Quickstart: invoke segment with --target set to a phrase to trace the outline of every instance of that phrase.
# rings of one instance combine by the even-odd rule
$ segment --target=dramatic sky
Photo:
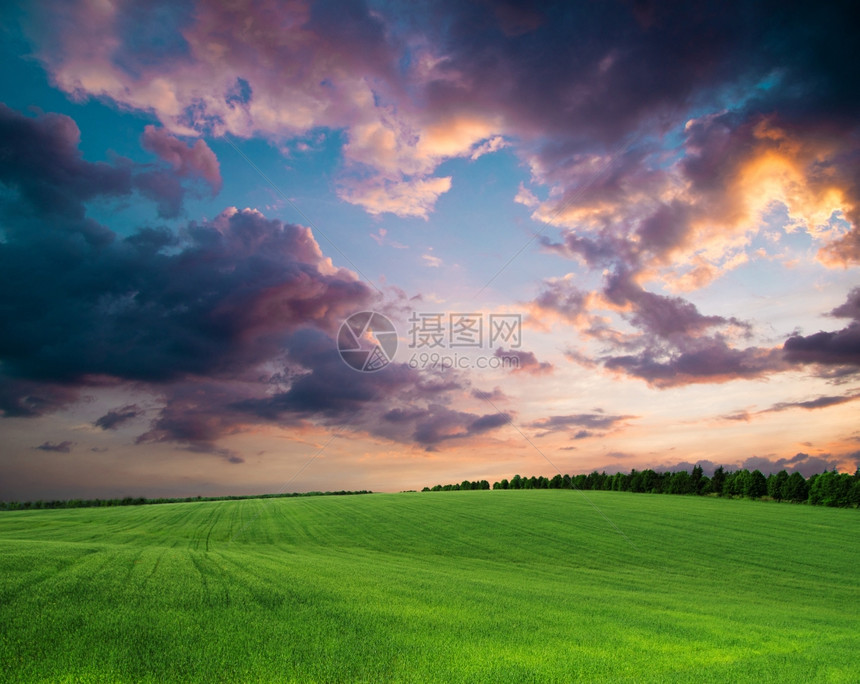
[[[395,3],[388,0],[179,2],[65,1],[12,5],[2,11],[0,123],[0,499],[216,494],[337,489],[401,490],[447,482],[524,475],[723,465],[811,473],[830,467],[853,471],[860,457],[860,60],[850,3],[590,1],[548,4],[490,0]],[[379,311],[393,322],[400,340],[394,360],[376,373],[355,371],[337,353],[338,332],[345,318],[360,311]]]

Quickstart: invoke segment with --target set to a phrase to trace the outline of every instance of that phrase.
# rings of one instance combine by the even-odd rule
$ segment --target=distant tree
[[[744,495],[754,499],[759,498],[767,494],[767,481],[763,474],[757,468],[745,479],[744,486]]]
[[[571,478],[569,474],[565,474],[562,479],[562,484],[563,488],[568,489],[570,489],[572,484]]]
[[[724,487],[726,479],[726,474],[723,466],[719,466],[715,471],[711,480],[711,488],[713,492],[720,496],[722,496],[724,492]]]
[[[517,474],[510,480],[510,489],[522,489],[522,480],[521,475]]]
[[[481,480],[479,483],[479,488],[482,490],[488,490],[490,489],[490,485],[488,481],[486,480]]]
[[[835,469],[821,474],[809,485],[809,500],[811,504],[833,507],[850,505],[850,494],[853,482],[851,476],[847,474],[840,474]]]
[[[749,470],[742,469],[732,473],[727,477],[726,486],[728,489],[728,494],[731,496],[744,496],[747,490],[747,482],[750,476]]]
[[[703,475],[703,470],[700,465],[696,464],[693,468],[690,477],[693,492],[698,493]]]
[[[555,474],[549,482],[549,487],[553,489],[558,489],[562,488],[563,483],[563,479],[561,474]]]
[[[855,472],[851,479],[851,486],[849,492],[849,503],[855,506],[860,506],[860,467]]]
[[[783,498],[796,503],[806,501],[808,497],[808,484],[800,472],[794,472],[786,480],[783,490]]]
[[[661,493],[664,489],[662,476],[651,469],[647,469],[642,472],[643,491],[650,493]],[[668,474],[665,474],[668,478]]]
[[[500,488],[504,490],[508,489],[510,484],[508,480],[505,478],[503,478],[500,483]]]
[[[768,495],[776,501],[780,501],[784,498],[783,493],[786,481],[788,480],[788,474],[784,469],[779,472],[771,475],[768,479]]]
[[[668,492],[671,494],[688,494],[694,491],[692,481],[690,475],[687,471],[683,470],[674,473],[670,479]]]

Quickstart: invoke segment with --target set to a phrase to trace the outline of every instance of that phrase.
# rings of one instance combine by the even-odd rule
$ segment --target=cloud
[[[631,415],[610,415],[600,411],[590,413],[557,415],[539,419],[526,424],[526,427],[541,431],[536,436],[541,437],[557,432],[569,432],[579,428],[574,435],[574,439],[582,439],[593,435],[595,430],[604,431],[618,427],[627,421],[638,417]]]
[[[388,231],[384,228],[379,228],[377,233],[371,233],[370,236],[379,246],[390,246],[396,249],[408,249],[408,246],[397,241],[392,240],[387,237]]]
[[[505,148],[511,144],[501,136],[493,136],[493,137],[476,147],[469,158],[474,161],[486,154],[492,153]]]
[[[531,169],[534,180],[554,190],[537,214],[545,218],[557,210],[561,224],[612,215],[622,206],[640,208],[642,246],[660,260],[703,237],[713,244],[743,238],[742,213],[754,214],[760,200],[783,198],[793,209],[810,198],[821,208],[830,188],[838,187],[843,196],[829,195],[856,222],[856,146],[846,133],[856,129],[857,94],[851,90],[852,36],[845,6],[780,6],[776,25],[771,5],[740,0],[723,5],[538,5],[526,8],[501,0],[473,5],[444,1],[401,12],[397,8],[361,3],[299,2],[264,5],[244,0],[233,3],[197,3],[192,7],[158,3],[144,12],[134,5],[45,2],[28,26],[37,54],[58,87],[76,98],[99,97],[155,116],[170,135],[228,134],[285,141],[324,129],[345,132],[342,198],[374,211],[426,217],[448,181],[433,175],[447,159],[475,157],[509,145]],[[686,168],[668,163],[655,143],[669,132],[685,134],[689,152],[700,156]],[[822,259],[857,259],[856,229],[826,242]],[[756,123],[776,112],[786,136],[756,135]],[[701,257],[715,270],[726,268],[715,253]],[[708,225],[700,219],[708,207],[722,219]],[[708,186],[721,177],[729,183],[723,188]],[[781,163],[797,151],[798,165]]]
[[[454,410],[446,405],[468,391],[468,382],[456,375],[417,371],[402,363],[360,377],[339,358],[334,339],[341,322],[356,310],[390,306],[348,270],[336,268],[322,252],[309,228],[266,218],[259,210],[228,208],[213,220],[189,222],[179,230],[144,228],[123,238],[87,218],[84,200],[131,190],[124,167],[90,165],[76,152],[77,129],[69,118],[52,116],[31,120],[3,110],[7,124],[18,129],[18,140],[34,142],[35,155],[14,154],[4,159],[7,174],[22,192],[5,207],[19,207],[33,195],[34,211],[10,218],[5,241],[0,242],[0,266],[6,276],[0,285],[0,298],[9,304],[0,310],[2,374],[0,405],[6,417],[44,415],[78,399],[82,388],[131,385],[154,394],[162,404],[147,430],[137,437],[137,443],[173,443],[196,453],[210,453],[238,463],[240,456],[218,444],[219,440],[263,426],[345,425],[347,429],[402,443],[434,447],[440,443],[483,435],[503,426],[508,416]],[[131,404],[110,410],[93,423],[104,430],[113,430],[142,415],[141,408]],[[37,197],[57,197],[56,201],[37,204]],[[70,174],[60,174],[54,165],[65,166]],[[59,154],[37,154],[43,148]]]
[[[796,408],[808,410],[816,410],[833,406],[839,405],[860,399],[860,394],[854,393],[842,396],[820,396],[814,399],[804,401],[786,402],[780,402],[765,410],[761,413],[776,412],[780,412]]]
[[[34,448],[44,451],[60,453],[70,453],[74,445],[74,442],[68,441],[64,441],[57,443],[46,442]]]
[[[144,148],[152,152],[171,165],[177,174],[181,176],[196,176],[205,180],[211,187],[213,194],[217,194],[221,189],[223,182],[221,177],[219,163],[214,153],[203,140],[199,139],[189,146],[170,134],[164,129],[149,125],[144,130],[141,141]]]
[[[451,177],[424,177],[396,179],[389,179],[375,176],[367,179],[344,181],[338,192],[339,197],[350,203],[360,205],[370,214],[392,213],[402,217],[410,217],[427,218],[439,196],[451,189]]]
[[[662,295],[647,291],[637,283],[633,274],[617,263],[619,258],[615,251],[607,251],[608,259],[615,264],[615,270],[605,271],[603,288],[597,292],[582,291],[568,278],[545,281],[540,293],[530,304],[533,320],[554,316],[575,326],[584,336],[596,339],[604,345],[604,351],[595,357],[580,351],[568,350],[566,357],[585,366],[600,366],[609,371],[641,379],[658,389],[697,383],[715,383],[763,377],[790,368],[779,349],[734,346],[734,338],[742,339],[750,333],[751,325],[735,318],[702,314],[694,304],[680,297]],[[608,315],[613,313],[629,323],[633,331],[614,328]]]
[[[443,264],[442,259],[433,255],[429,254],[423,254],[422,257],[428,267],[438,268]]]
[[[111,231],[86,217],[85,203],[95,198],[120,198],[129,196],[135,190],[157,203],[159,216],[166,218],[176,217],[180,213],[185,192],[176,175],[202,172],[214,183],[213,170],[217,175],[217,160],[202,140],[192,150],[172,138],[187,154],[175,170],[159,169],[118,157],[113,164],[84,161],[79,149],[80,133],[78,126],[70,117],[53,113],[41,114],[34,118],[25,116],[0,103],[0,133],[5,141],[4,154],[0,162],[0,183],[17,191],[17,198],[7,198],[5,203],[17,214],[4,230],[24,230],[27,224],[23,216],[52,217],[58,230],[74,231],[91,243],[113,239]],[[144,134],[144,145],[149,141],[166,154],[165,134],[157,132],[151,135]]]
[[[503,401],[508,399],[507,395],[499,388],[495,387],[492,391],[487,391],[476,389],[471,390],[471,396],[475,398],[490,402]]]
[[[530,208],[534,208],[540,204],[540,201],[530,189],[525,187],[522,181],[519,185],[518,190],[514,198],[515,202]]]
[[[514,373],[523,372],[535,375],[549,373],[553,371],[553,365],[548,362],[539,362],[533,352],[518,350],[505,350],[500,347],[495,350],[494,355],[497,358],[502,359],[504,363],[503,367],[510,368]]]
[[[138,417],[144,413],[137,405],[131,404],[115,409],[111,409],[104,415],[94,421],[93,425],[104,430],[115,430],[121,425],[130,421]]]
[[[159,204],[169,200],[170,176],[128,165],[89,164],[79,156],[77,127],[70,118],[52,114],[31,120],[5,108],[0,110],[0,124],[17,144],[0,162],[0,181],[19,192],[4,196],[5,240],[0,243],[0,298],[9,304],[0,310],[2,374],[0,404],[4,417],[44,415],[78,399],[83,387],[134,385],[155,395],[162,404],[146,431],[136,437],[137,444],[173,443],[190,452],[212,454],[237,464],[243,459],[218,441],[265,426],[335,425],[396,442],[434,448],[440,443],[483,435],[504,425],[505,417],[452,410],[444,404],[466,391],[466,384],[456,377],[420,372],[400,363],[361,378],[339,358],[333,338],[342,321],[354,311],[390,306],[351,272],[334,266],[322,252],[309,228],[267,218],[258,210],[229,207],[214,219],[188,222],[179,230],[142,228],[124,238],[86,216],[86,202],[95,198],[128,195],[136,185]],[[191,148],[156,129],[147,129],[144,140],[182,174],[202,174],[214,182],[216,167],[202,144]],[[111,431],[141,415],[139,407],[130,404],[111,410],[94,421],[96,427]],[[160,212],[177,214],[181,192]],[[408,411],[408,420],[384,420],[394,410]],[[157,179],[151,187],[141,178]]]
[[[83,203],[96,197],[118,197],[128,195],[132,190],[131,168],[124,166],[112,166],[103,162],[91,163],[84,160],[78,148],[81,133],[72,118],[58,114],[44,114],[35,118],[25,117],[0,102],[0,136],[4,141],[4,153],[0,159],[0,183],[17,191],[17,201],[8,198],[4,204],[27,210],[25,215],[51,216],[72,227],[90,243],[110,239],[110,234],[94,222],[85,220]],[[3,226],[5,232],[24,233],[29,229],[20,216],[18,220]]]
[[[822,331],[807,336],[793,335],[786,340],[783,347],[787,361],[803,364],[818,364],[826,366],[838,365],[850,367],[850,372],[860,372],[860,288],[855,288],[849,294],[845,303],[831,311],[830,316],[853,319],[849,325],[841,330],[829,332]]]
[[[752,456],[741,462],[740,467],[751,471],[757,469],[766,475],[784,470],[790,473],[799,472],[806,478],[812,475],[836,468],[841,465],[843,459],[826,454],[819,456],[813,456],[803,453],[797,453],[794,457],[773,459],[765,457]]]

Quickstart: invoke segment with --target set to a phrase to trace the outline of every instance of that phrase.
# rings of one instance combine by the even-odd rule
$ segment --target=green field
[[[0,681],[91,682],[350,681],[527,682],[531,681],[860,682],[859,511],[707,498],[554,490],[402,494],[189,503],[113,508],[7,512],[0,514]]]

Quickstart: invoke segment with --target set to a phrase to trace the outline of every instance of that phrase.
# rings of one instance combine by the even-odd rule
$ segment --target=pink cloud
[[[210,186],[214,194],[218,193],[222,186],[222,182],[219,163],[215,154],[208,146],[205,141],[198,139],[190,147],[163,129],[149,125],[143,130],[142,141],[144,148],[152,152],[165,161],[169,163],[180,176],[196,176],[204,179]]]

